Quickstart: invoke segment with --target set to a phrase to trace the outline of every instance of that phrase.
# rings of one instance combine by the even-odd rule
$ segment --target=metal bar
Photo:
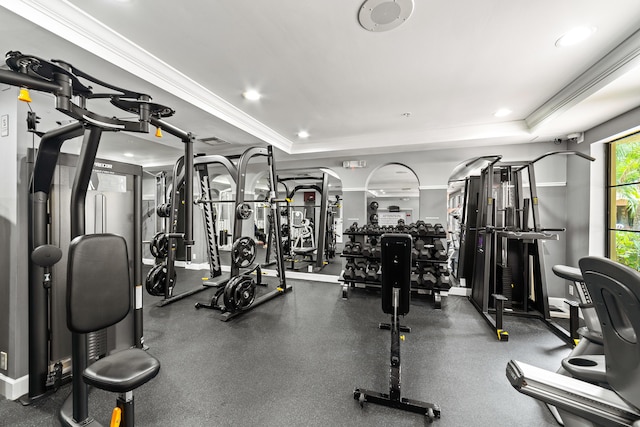
[[[177,238],[171,235],[177,233],[177,224],[178,210],[181,203],[180,196],[180,190],[184,184],[182,172],[184,168],[184,156],[182,156],[175,163],[172,173],[172,192],[170,200],[171,208],[169,217],[168,238],[168,242],[169,250],[167,256],[167,269],[165,285],[165,293],[164,298],[167,299],[171,298],[173,294],[173,288],[175,284],[172,279],[175,268],[175,264],[177,244]]]
[[[194,163],[193,146],[194,136],[190,133],[187,138],[183,141],[185,145],[185,152],[184,156],[185,160],[184,173],[185,190],[184,205],[184,237],[183,241],[186,249],[186,263],[191,263],[193,240],[193,181]]]
[[[35,248],[49,243],[48,229],[49,225],[48,203],[52,180],[62,144],[69,139],[82,135],[84,128],[81,123],[75,122],[48,132],[42,136],[31,176],[29,208],[29,255]],[[44,269],[32,262],[29,256],[29,293],[28,298],[29,322],[29,400],[41,396],[46,392],[46,381],[49,368],[49,333],[48,329],[49,309],[49,300],[48,291],[43,287]]]
[[[321,196],[320,219],[316,232],[318,236],[317,241],[316,267],[319,269],[323,268],[325,259],[326,234],[328,206],[328,174],[323,173],[321,190]]]
[[[282,245],[281,226],[281,216],[279,210],[279,198],[278,183],[276,171],[275,159],[273,155],[273,150],[272,146],[269,146],[267,160],[269,168],[269,179],[271,187],[271,192],[270,196],[271,200],[271,214],[273,219],[275,246],[276,250],[275,255],[276,264],[281,288],[286,290],[291,289],[287,287],[286,281],[284,257]]]
[[[133,284],[134,318],[134,345],[138,348],[143,348],[144,343],[143,332],[143,315],[142,311],[143,301],[142,268],[142,175],[134,175],[134,213],[133,260]]]
[[[254,156],[269,156],[267,149],[262,147],[251,147],[244,152],[238,161],[237,169],[236,192],[236,202],[233,214],[234,216],[233,242],[237,241],[242,235],[242,226],[243,220],[236,215],[237,208],[243,203],[245,203],[245,192],[246,174],[249,162]],[[231,277],[237,276],[239,273],[239,267],[232,261],[231,268]]]
[[[55,93],[59,92],[63,89],[60,85],[43,80],[20,73],[7,70],[0,70],[0,82],[15,86],[19,86],[27,88],[46,92]]]
[[[84,234],[85,230],[85,199],[102,132],[101,128],[94,126],[90,126],[85,133],[72,187],[70,208],[71,218],[71,239]],[[87,339],[86,334],[72,333],[72,381],[73,417],[75,421],[82,422],[88,418],[88,387],[82,379],[82,374],[87,365]]]

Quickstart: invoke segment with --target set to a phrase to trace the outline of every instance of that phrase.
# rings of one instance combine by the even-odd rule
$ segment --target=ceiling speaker
[[[395,28],[399,26],[407,20],[413,12],[414,4],[414,0],[366,0],[360,8],[358,17],[361,26],[367,30],[375,32],[387,31]]]

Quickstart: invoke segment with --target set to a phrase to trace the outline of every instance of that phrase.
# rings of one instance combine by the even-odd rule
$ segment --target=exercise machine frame
[[[558,240],[563,229],[543,228],[540,223],[539,203],[534,166],[539,161],[552,155],[576,155],[590,161],[595,159],[576,151],[557,151],[544,154],[530,161],[501,162],[501,156],[485,156],[468,160],[455,169],[449,182],[475,173],[481,168],[478,198],[478,209],[475,229],[467,228],[475,238],[473,244],[473,271],[470,301],[496,333],[497,339],[508,342],[509,336],[503,325],[505,315],[542,319],[551,331],[570,346],[575,345],[573,333],[568,331],[551,319],[542,244],[542,240]],[[493,186],[496,177],[509,184],[513,205],[501,209],[504,218],[499,221]],[[507,304],[516,299],[512,297],[510,286],[501,285],[498,276],[518,285],[520,309],[505,310]],[[511,267],[507,260],[513,256],[520,260],[523,273],[520,282],[511,276]],[[529,198],[523,195],[523,174],[527,175],[529,183]],[[475,197],[472,193],[465,196],[467,203]],[[532,228],[529,227],[529,213],[531,217]],[[531,294],[535,295],[535,301],[530,299]],[[472,252],[465,249],[467,256]]]
[[[411,292],[410,287],[411,265],[411,250],[413,243],[411,235],[390,233],[381,236],[382,262],[382,308],[384,312],[391,315],[391,323],[379,323],[379,329],[386,329],[391,331],[391,342],[389,380],[389,394],[358,388],[354,388],[353,397],[363,406],[365,402],[369,402],[424,415],[430,420],[440,417],[440,409],[439,405],[401,397],[401,369],[400,342],[405,339],[401,332],[410,333],[410,328],[400,324],[400,316],[409,313]]]
[[[276,266],[279,280],[279,284],[277,288],[258,297],[247,308],[237,311],[231,311],[217,302],[224,290],[223,285],[232,279],[241,275],[241,266],[231,256],[231,265],[229,278],[224,281],[215,284],[205,283],[204,286],[214,286],[220,288],[208,303],[202,302],[196,303],[195,307],[212,309],[221,311],[220,320],[227,321],[292,289],[286,282],[285,268],[282,253],[282,241],[280,233],[279,201],[277,187],[275,161],[273,155],[273,147],[251,147],[244,151],[238,159],[236,164],[228,157],[217,155],[197,157],[194,162],[197,165],[220,164],[225,168],[236,186],[236,199],[234,205],[234,221],[232,242],[236,242],[243,237],[243,219],[236,213],[246,204],[257,200],[247,199],[245,192],[247,170],[250,160],[255,157],[266,157],[269,173],[269,181],[271,185],[268,202],[270,209],[275,234]],[[253,271],[261,274],[260,266],[258,265],[242,273],[246,275]],[[197,202],[204,204],[211,204],[219,202],[205,199]],[[261,284],[260,276],[257,283]]]
[[[85,200],[98,148],[103,131],[120,131],[148,133],[151,117],[170,117],[174,112],[170,108],[152,103],[149,95],[123,89],[101,81],[83,72],[69,63],[58,60],[51,61],[13,51],[6,54],[6,62],[11,70],[0,70],[0,82],[54,94],[56,109],[78,121],[50,132],[38,151],[31,186],[31,217],[34,232],[29,247],[30,253],[42,244],[47,244],[47,207],[51,182],[62,144],[69,139],[83,135],[83,140],[72,187],[70,209],[71,239],[85,234]],[[42,387],[42,380],[48,368],[48,356],[46,347],[48,328],[47,324],[48,308],[47,290],[42,288],[45,270],[30,260],[29,311],[34,324],[30,326],[30,341],[35,347],[30,349],[30,368],[34,374],[34,399],[46,392]],[[82,374],[88,363],[86,334],[72,333],[72,392],[60,410],[60,418],[63,424],[72,426],[100,425],[88,415],[88,386],[83,382]],[[88,99],[106,99],[118,108],[136,115],[137,121],[107,117],[91,111],[87,107]],[[135,238],[139,243],[134,250],[134,260],[141,261],[141,202],[137,201],[134,208],[136,221]],[[142,301],[136,301],[134,318],[136,333],[136,346],[141,346]],[[109,93],[97,93],[81,82],[80,78],[113,91]],[[141,278],[139,273],[134,279],[134,286],[141,286]]]

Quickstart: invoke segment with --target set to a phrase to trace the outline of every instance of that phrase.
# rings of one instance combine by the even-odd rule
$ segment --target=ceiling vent
[[[399,26],[407,20],[413,12],[414,4],[414,0],[366,0],[360,8],[358,17],[361,26],[367,30],[374,32],[379,32],[391,30]]]
[[[210,137],[202,138],[198,139],[198,141],[206,144],[211,146],[215,146],[223,144],[228,144],[230,143],[226,141],[214,136],[215,137]]]

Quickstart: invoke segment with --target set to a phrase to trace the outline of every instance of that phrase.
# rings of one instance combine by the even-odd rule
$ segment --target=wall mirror
[[[369,176],[366,187],[367,201],[367,223],[383,226],[390,225],[396,225],[401,218],[407,225],[416,221],[420,218],[419,205],[419,181],[413,170],[403,164],[393,163],[376,168]]]

